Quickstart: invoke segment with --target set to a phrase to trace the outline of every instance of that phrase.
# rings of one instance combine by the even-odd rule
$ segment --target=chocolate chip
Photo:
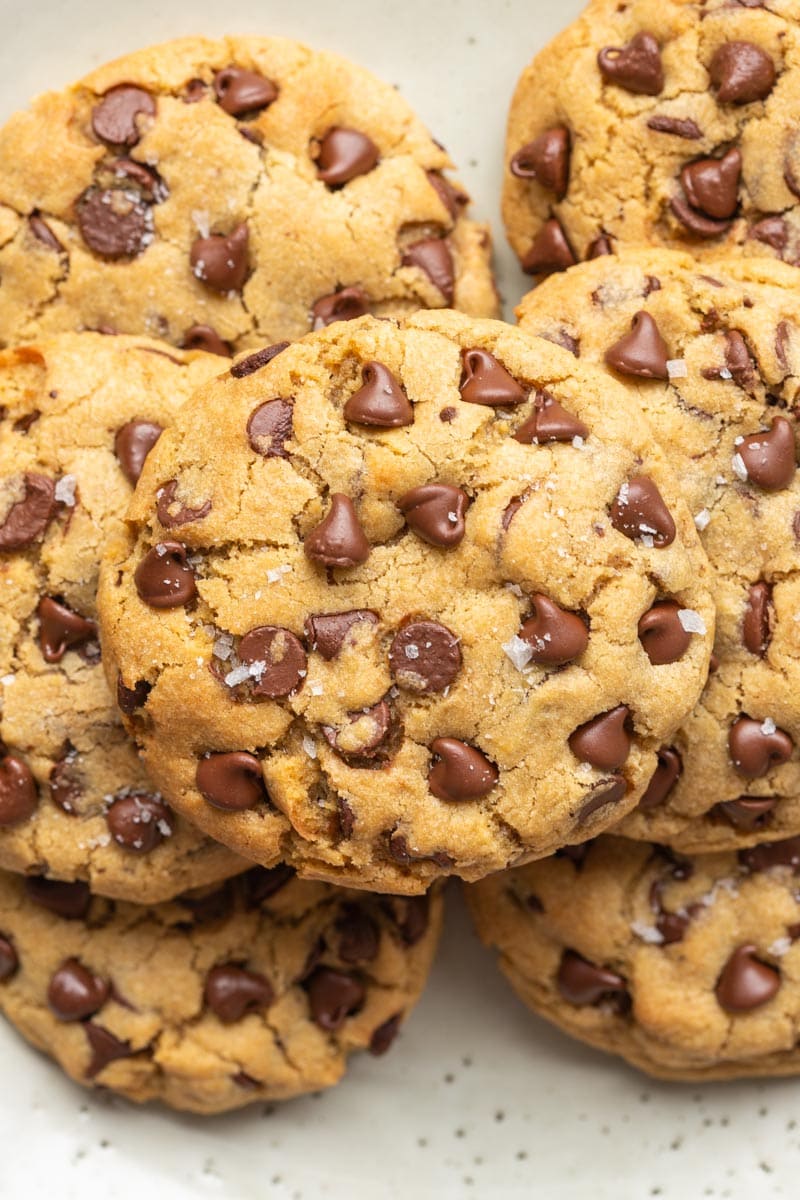
[[[228,235],[217,234],[198,238],[193,242],[190,253],[190,263],[195,276],[213,290],[225,294],[242,290],[249,270],[248,254],[249,232],[246,222],[242,222]]]
[[[427,931],[429,924],[429,898],[427,894],[404,897],[395,897],[390,901],[388,909],[397,926],[403,941],[408,946],[412,946],[418,943]]]
[[[628,995],[626,981],[616,973],[591,963],[573,950],[568,949],[563,952],[557,975],[557,987],[562,997],[572,1004],[578,1006],[594,1006],[611,999]]]
[[[237,652],[242,664],[259,664],[260,674],[253,676],[252,690],[253,695],[274,699],[286,697],[300,690],[307,671],[307,658],[301,642],[289,629],[273,626],[261,626],[252,629],[240,638]]]
[[[493,407],[513,407],[525,402],[528,393],[492,354],[479,348],[462,349],[462,361],[463,365],[460,386],[461,397],[464,402]]]
[[[163,609],[184,606],[197,595],[194,571],[188,560],[187,548],[177,541],[160,542],[147,553],[136,568],[134,579],[139,597],[152,608]]]
[[[375,143],[365,134],[355,129],[336,126],[328,130],[320,140],[316,157],[318,177],[330,188],[340,187],[356,177],[367,173],[372,170],[379,160],[380,152]]]
[[[684,119],[657,114],[648,119],[647,124],[648,128],[654,131],[664,133],[687,140],[697,140],[703,137],[702,131],[695,121],[691,119]]]
[[[112,190],[121,183],[130,182],[140,194],[140,198],[151,204],[163,202],[169,194],[167,187],[160,175],[152,168],[129,158],[120,158],[99,169],[103,172],[99,177],[104,183],[107,178]]]
[[[570,158],[570,139],[569,132],[564,126],[557,126],[545,131],[515,153],[510,163],[511,173],[520,179],[536,179],[544,188],[554,193],[557,199],[562,199],[566,193],[568,185]]]
[[[352,286],[343,288],[329,295],[321,297],[313,304],[311,314],[313,331],[317,331],[339,321],[358,319],[369,312],[369,298],[365,291],[358,287]]]
[[[594,843],[594,838],[587,841],[572,845],[565,846],[557,850],[554,857],[559,858],[565,858],[569,860],[577,872],[581,871],[587,856],[591,847]]]
[[[647,476],[635,476],[622,486],[610,509],[611,525],[629,539],[648,538],[656,548],[663,548],[673,543],[676,533],[675,524],[655,483]]]
[[[628,788],[626,779],[619,775],[614,775],[601,781],[591,789],[588,797],[578,811],[577,818],[579,823],[584,821],[595,812],[608,805],[616,803],[626,795]]]
[[[756,945],[746,944],[736,948],[727,960],[715,985],[715,995],[721,1007],[729,1012],[736,1013],[750,1011],[766,1003],[773,998],[779,989],[781,982],[780,971],[756,958]]]
[[[196,785],[205,800],[216,808],[228,811],[243,811],[254,807],[261,802],[268,800],[260,762],[254,755],[244,752],[228,752],[224,753],[211,753],[199,761],[196,773]]]
[[[453,548],[461,542],[465,534],[465,515],[469,502],[469,496],[461,489],[452,485],[432,483],[411,489],[398,499],[397,505],[404,516],[408,527],[423,540],[432,545],[444,548]]]
[[[374,920],[357,904],[345,904],[336,922],[336,930],[338,937],[337,950],[338,956],[343,962],[352,965],[364,962],[372,962],[377,957],[380,941],[380,931]]]
[[[430,744],[434,759],[428,774],[428,785],[433,795],[442,800],[457,802],[476,800],[488,795],[494,788],[499,778],[498,768],[480,751],[467,743],[451,737],[438,737]]]
[[[683,940],[690,923],[690,916],[686,914],[660,912],[655,921],[655,927],[661,935],[663,945],[675,944]]]
[[[728,738],[730,755],[736,771],[747,778],[759,778],[765,776],[774,768],[788,761],[792,754],[794,747],[791,737],[784,731],[742,715],[731,727]]]
[[[433,862],[441,871],[446,871],[454,866],[454,860],[447,852],[439,851],[428,854],[416,852],[411,849],[407,837],[395,830],[389,833],[388,842],[389,854],[393,861],[404,867],[409,867],[414,862]]]
[[[601,257],[610,255],[614,252],[611,240],[607,234],[602,234],[591,242],[587,249],[586,258],[592,260]]]
[[[339,796],[336,800],[337,817],[338,821],[340,838],[344,840],[349,840],[352,836],[355,826],[355,815],[350,805],[344,798]]]
[[[39,620],[39,642],[42,654],[46,662],[53,663],[60,662],[67,650],[85,645],[89,641],[95,641],[97,637],[97,624],[92,620],[86,619],[65,605],[49,597],[42,597],[37,607],[37,616]]]
[[[265,366],[289,347],[290,342],[284,341],[269,345],[238,361],[230,369],[231,376],[238,379],[251,375]]]
[[[61,810],[70,815],[74,815],[77,811],[77,803],[83,793],[82,784],[74,769],[74,762],[76,754],[75,748],[68,744],[59,761],[54,764],[49,775],[49,786],[51,799]]]
[[[81,235],[87,246],[97,255],[110,260],[138,257],[146,248],[152,239],[152,219],[150,209],[136,190],[123,187],[100,189],[91,186],[76,201],[76,218]]]
[[[752,384],[755,376],[754,362],[744,338],[738,330],[731,330],[725,334],[725,363],[734,381],[741,387],[746,388]]]
[[[140,117],[154,117],[156,113],[156,102],[147,90],[128,84],[121,84],[107,91],[98,105],[93,109],[91,121],[93,131],[99,139],[115,147],[131,147],[138,143],[142,135]]]
[[[773,615],[771,603],[771,586],[761,580],[750,587],[742,625],[742,640],[745,648],[753,654],[763,658],[771,640]]]
[[[717,89],[717,99],[723,103],[747,103],[766,98],[773,89],[776,76],[774,62],[770,55],[760,47],[749,41],[732,41],[721,44],[714,54],[709,65],[709,73],[712,83]]]
[[[606,351],[605,360],[611,367],[622,374],[649,379],[659,379],[666,380],[668,376],[667,364],[669,352],[655,321],[646,311],[641,310],[633,316],[630,331]]]
[[[204,988],[204,1002],[224,1024],[234,1024],[250,1013],[259,1012],[269,1007],[274,998],[274,991],[270,983],[263,975],[249,971],[235,964],[222,964],[212,968],[207,975]]]
[[[531,661],[548,666],[562,665],[572,661],[581,655],[588,645],[588,628],[578,615],[562,608],[546,595],[536,594],[530,597],[531,615],[522,625],[517,635],[531,647]]]
[[[676,196],[670,200],[670,208],[674,215],[691,233],[703,238],[714,238],[723,234],[730,228],[731,219],[717,219],[709,217],[694,208],[682,197]]]
[[[679,175],[688,203],[705,216],[718,220],[726,220],[734,216],[738,203],[738,188],[742,165],[742,156],[738,148],[731,148],[721,159],[705,158],[685,166]]]
[[[771,215],[754,224],[749,228],[748,236],[770,246],[780,257],[783,253],[788,243],[788,228],[785,219],[778,215]]]
[[[658,807],[665,801],[676,785],[683,772],[683,766],[681,756],[674,747],[664,747],[658,753],[658,765],[638,805],[639,809],[643,811],[649,811]]]
[[[550,442],[570,442],[577,437],[585,440],[590,434],[587,426],[559,403],[552,395],[545,391],[537,391],[534,400],[533,413],[517,431],[514,435],[515,440],[523,444],[544,444]]]
[[[735,800],[720,802],[713,806],[712,813],[722,816],[735,828],[751,832],[761,828],[768,824],[772,813],[778,801],[773,797],[754,797],[742,796]]]
[[[430,170],[426,172],[428,180],[452,219],[456,219],[460,208],[469,203],[469,199],[464,192],[458,190],[438,171]]]
[[[132,1055],[133,1051],[129,1042],[121,1040],[104,1028],[90,1021],[86,1021],[83,1026],[92,1053],[90,1061],[85,1073],[86,1079],[93,1079],[112,1062]]]
[[[613,709],[599,715],[578,727],[568,738],[568,743],[573,754],[582,762],[587,762],[601,770],[615,770],[624,764],[630,751],[632,738],[630,731],[631,717],[630,709],[625,705],[619,705]]]
[[[192,918],[192,924],[201,925],[215,924],[226,919],[233,910],[235,886],[243,881],[243,875],[226,881],[222,885],[209,891],[195,892],[178,896],[176,902],[190,910]]]
[[[749,435],[736,443],[736,452],[744,465],[748,479],[766,491],[772,492],[787,488],[794,479],[797,463],[794,431],[790,422],[785,417],[775,417],[770,429]]]
[[[398,1013],[388,1019],[375,1029],[371,1036],[369,1044],[369,1052],[374,1056],[380,1056],[386,1053],[393,1043],[398,1033],[402,1019],[402,1013]]]
[[[458,638],[443,624],[426,620],[413,620],[403,626],[393,638],[389,652],[389,660],[393,677],[398,685],[407,690],[420,694],[443,693],[454,681],[461,667],[462,659]]]
[[[274,896],[295,878],[295,870],[286,864],[280,864],[270,869],[258,867],[254,868],[237,877],[244,893],[245,905],[249,910],[260,906],[267,900]]]
[[[442,238],[426,238],[407,246],[402,256],[402,265],[418,268],[424,272],[442,295],[447,305],[451,306],[454,299],[455,270],[451,251],[446,240]]]
[[[311,649],[318,652],[327,661],[337,658],[346,643],[351,640],[351,631],[358,625],[366,622],[373,626],[378,624],[378,616],[374,611],[361,609],[329,614],[314,614],[306,619],[304,629]]]
[[[205,324],[192,325],[186,330],[181,344],[183,349],[191,351],[202,351],[222,357],[231,357],[232,349],[229,343],[223,339],[212,326]]]
[[[198,508],[194,509],[183,505],[175,498],[178,487],[178,481],[173,479],[169,481],[156,491],[156,510],[159,523],[165,528],[173,528],[195,522],[204,518],[211,511],[212,505],[210,500],[206,501]]]
[[[673,601],[658,601],[638,621],[638,637],[652,665],[664,665],[679,661],[687,651],[691,642],[691,634],[684,629],[680,620],[681,606]]]
[[[114,451],[123,473],[128,481],[135,486],[141,474],[147,455],[158,440],[163,430],[159,424],[135,418],[122,426],[116,432],[114,442]]]
[[[114,842],[123,849],[135,853],[145,854],[154,851],[173,831],[173,817],[170,809],[160,796],[141,793],[120,793],[114,799],[106,812],[106,821]]]
[[[92,1016],[104,1005],[109,996],[110,988],[107,982],[94,974],[75,957],[66,959],[51,978],[47,993],[48,1006],[58,1019],[65,1022],[79,1021]]]
[[[326,967],[317,967],[305,983],[308,996],[312,1019],[322,1029],[327,1032],[336,1032],[342,1027],[347,1018],[358,1012],[363,1006],[366,996],[366,990],[363,984],[354,977]]]
[[[117,704],[123,714],[130,716],[139,708],[143,707],[151,690],[151,685],[143,680],[137,681],[133,688],[129,688],[123,683],[121,675],[117,681]]]
[[[19,959],[16,951],[11,941],[5,936],[0,933],[0,982],[10,979],[17,971],[19,964]]]
[[[65,252],[63,246],[50,227],[37,213],[33,213],[28,220],[30,230],[34,237],[41,243],[57,253]]]
[[[384,744],[392,731],[392,713],[387,700],[381,700],[370,707],[348,714],[347,723],[340,727],[323,724],[322,731],[330,747],[346,760],[372,759],[384,748]]]
[[[0,551],[13,551],[25,548],[39,538],[45,531],[55,511],[55,486],[52,479],[33,473],[25,473],[23,477],[24,497],[11,506],[0,529]]]
[[[371,361],[364,364],[361,371],[362,387],[350,396],[344,407],[343,414],[346,421],[367,426],[386,428],[397,428],[414,424],[414,411],[404,389],[386,366],[376,361]]]
[[[92,898],[88,885],[80,880],[71,882],[49,879],[42,876],[27,876],[25,880],[25,891],[31,901],[57,916],[67,920],[83,920],[88,913]]]
[[[275,101],[278,95],[278,89],[272,81],[255,72],[231,66],[217,72],[214,77],[213,84],[215,94],[220,107],[231,116],[238,117],[254,114],[262,110]]]
[[[304,539],[304,552],[310,560],[328,567],[350,568],[364,563],[369,556],[370,546],[351,499],[342,493],[332,493],[330,499],[331,503],[328,512],[321,522]]]
[[[739,851],[738,858],[741,865],[751,872],[765,871],[780,867],[787,867],[796,873],[800,867],[800,836],[743,849]]]
[[[251,413],[247,423],[247,434],[250,445],[256,452],[266,458],[275,457],[288,458],[284,444],[293,434],[293,403],[283,399],[274,399],[263,403]]]
[[[659,44],[652,34],[642,31],[621,48],[607,47],[598,52],[597,60],[600,71],[606,81],[617,85],[634,94],[657,95],[662,91],[664,84],[664,75]]]
[[[789,373],[790,367],[788,357],[788,352],[791,339],[791,326],[786,320],[782,320],[777,323],[775,338],[775,351],[776,357],[780,366],[785,373]]]
[[[0,759],[0,828],[15,825],[30,818],[38,807],[38,793],[36,783],[31,770],[21,758],[8,753]]]
[[[550,218],[544,224],[528,250],[521,259],[522,268],[526,273],[534,275],[544,275],[564,270],[575,264],[577,260],[562,226],[556,218]]]

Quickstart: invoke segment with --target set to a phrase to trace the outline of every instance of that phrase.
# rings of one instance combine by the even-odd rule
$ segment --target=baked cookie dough
[[[633,807],[656,767],[656,753],[694,702],[704,681],[713,633],[713,609],[697,532],[652,434],[623,390],[558,348],[504,325],[447,313],[420,313],[400,323],[364,318],[313,334],[279,353],[265,351],[199,391],[149,457],[129,512],[128,535],[108,552],[100,593],[109,680],[142,697],[125,718],[159,787],[199,828],[263,865],[287,860],[302,874],[384,891],[416,892],[447,872],[472,879],[604,829]],[[653,663],[639,632],[643,621],[664,631],[673,649],[666,662]]]
[[[728,848],[800,833],[800,475],[797,471],[796,399],[800,382],[800,298],[796,269],[764,260],[736,258],[700,265],[686,255],[664,250],[631,249],[619,256],[604,257],[546,281],[523,301],[518,314],[527,331],[571,342],[582,361],[601,365],[637,399],[678,475],[713,570],[717,612],[714,668],[697,707],[662,751],[657,772],[637,811],[620,826],[621,833],[696,851]]]
[[[687,858],[661,847],[606,835],[562,855],[496,875],[465,890],[481,940],[498,951],[500,967],[524,1003],[568,1033],[600,1049],[613,1052],[649,1074],[668,1079],[702,1080],[800,1073],[800,988],[800,905],[796,878],[800,865],[800,838],[729,852]]]
[[[734,247],[747,256],[769,256],[800,263],[800,134],[796,116],[800,102],[800,29],[796,5],[676,0],[593,0],[581,17],[553,40],[524,71],[512,100],[507,132],[503,214],[509,239],[525,270],[538,277],[634,243],[685,248],[701,259]]]
[[[421,307],[455,307],[477,316],[496,316],[499,305],[491,273],[489,228],[465,217],[468,196],[445,173],[452,163],[394,88],[342,58],[281,38],[186,38],[139,51],[100,68],[64,92],[44,94],[0,129],[0,346],[56,331],[107,328],[222,354],[301,336],[309,329],[370,312],[395,315]]]
[[[243,869],[244,864],[224,848],[213,844],[171,811],[146,777],[135,748],[123,730],[101,666],[95,603],[98,565],[106,537],[120,528],[130,493],[148,450],[183,400],[219,370],[220,360],[213,355],[175,351],[156,342],[86,333],[62,335],[0,354],[0,867],[65,880],[84,880],[100,893],[144,901],[160,900]],[[137,697],[120,692],[117,699],[127,708]]]
[[[0,872],[0,1010],[27,1039],[54,1058],[74,1080],[88,1086],[101,1086],[139,1103],[157,1099],[178,1109],[211,1114],[266,1100],[278,1100],[332,1086],[343,1076],[350,1053],[361,1048],[384,1054],[424,987],[439,937],[442,903],[440,894],[405,899],[356,893],[299,879],[281,865],[270,872],[256,868],[211,892],[193,893],[151,908],[90,896],[80,912],[50,903],[15,876]]]

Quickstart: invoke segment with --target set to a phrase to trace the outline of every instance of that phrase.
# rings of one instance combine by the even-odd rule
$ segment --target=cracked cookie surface
[[[0,872],[0,1010],[27,1039],[54,1058],[73,1079],[87,1086],[101,1086],[137,1102],[159,1100],[175,1108],[211,1114],[262,1100],[280,1100],[334,1085],[343,1076],[350,1053],[362,1049],[384,1054],[425,985],[441,928],[442,896],[435,891],[425,897],[399,898],[362,894],[294,878],[292,871],[281,866],[270,872],[255,868],[212,891],[194,892],[151,908],[89,896],[80,914],[43,905],[18,877]]]
[[[509,238],[526,271],[540,277],[633,243],[685,248],[703,259],[734,246],[745,255],[776,257],[795,264],[800,263],[800,136],[795,118],[800,97],[800,28],[796,3],[731,4],[726,1],[637,0],[621,5],[614,0],[594,0],[581,16],[536,57],[521,76],[511,106],[507,130],[503,215]]]
[[[129,510],[128,535],[107,555],[99,595],[110,680],[142,695],[127,719],[155,779],[177,809],[214,837],[266,866],[284,859],[304,874],[386,891],[419,891],[442,873],[472,878],[600,831],[633,807],[656,766],[655,751],[695,701],[706,675],[714,615],[697,533],[661,453],[623,390],[579,364],[565,351],[506,326],[449,313],[420,313],[398,324],[364,317],[311,335],[279,353],[265,352],[199,392],[151,453]],[[637,625],[664,616],[675,638],[668,658],[655,665],[645,651]]]
[[[63,93],[44,94],[0,129],[0,346],[52,332],[87,328],[153,336],[178,345],[226,353],[304,335],[311,327],[369,312],[396,314],[422,307],[454,307],[479,316],[497,316],[498,302],[491,273],[489,229],[465,217],[468,197],[444,175],[452,163],[394,88],[347,60],[280,38],[186,38],[144,50],[104,65]]]
[[[244,864],[223,847],[217,846],[169,809],[146,776],[134,746],[123,729],[100,662],[95,600],[98,566],[106,538],[121,527],[126,506],[149,446],[194,389],[217,373],[221,361],[213,355],[175,351],[156,342],[86,333],[59,335],[25,347],[0,353],[0,866],[16,871],[45,873],[55,879],[87,881],[99,892],[131,899],[160,900],[243,869]]]
[[[786,1075],[799,1073],[800,994],[797,985],[800,962],[800,908],[797,891],[800,838],[730,852],[686,857],[657,846],[604,836],[555,857],[488,878],[465,891],[481,939],[499,952],[499,965],[524,1004],[571,1035],[621,1057],[649,1074],[669,1079],[721,1079],[757,1075]]]
[[[697,707],[664,750],[652,788],[619,832],[701,853],[800,833],[800,644],[797,615],[800,610],[800,476],[797,472],[796,400],[800,383],[800,309],[795,268],[763,260],[730,258],[701,266],[677,251],[632,249],[552,277],[525,298],[517,315],[530,333],[571,340],[583,361],[603,365],[611,377],[624,382],[643,410],[676,471],[710,561],[717,612],[714,668]]]

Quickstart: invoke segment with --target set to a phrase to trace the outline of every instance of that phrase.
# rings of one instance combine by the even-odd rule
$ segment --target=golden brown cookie
[[[439,936],[442,911],[441,894],[405,899],[368,895],[295,879],[291,870],[280,866],[269,872],[256,868],[210,892],[192,893],[152,908],[87,896],[82,908],[57,907],[17,877],[0,872],[0,1009],[28,1040],[53,1057],[73,1079],[88,1086],[101,1086],[137,1102],[157,1099],[175,1108],[213,1114],[262,1100],[278,1100],[332,1086],[343,1076],[351,1052],[361,1049],[384,1054],[424,987]]]
[[[420,313],[399,323],[365,318],[312,334],[265,362],[262,354],[199,391],[151,453],[129,513],[128,535],[108,553],[100,596],[109,679],[141,697],[126,718],[160,787],[182,813],[222,842],[267,866],[283,858],[304,874],[379,890],[416,892],[446,872],[472,879],[602,830],[633,807],[655,768],[657,751],[698,696],[707,668],[714,619],[697,532],[658,447],[625,392],[560,349],[508,326],[451,313]],[[642,618],[669,604],[682,643],[670,662],[652,663],[637,630]]]
[[[728,259],[700,266],[688,256],[665,250],[630,249],[552,277],[526,297],[519,309],[520,322],[530,332],[571,342],[582,360],[603,366],[641,406],[678,475],[713,570],[717,614],[714,668],[698,705],[661,754],[659,768],[637,811],[620,826],[620,832],[702,853],[800,833],[800,475],[797,471],[796,399],[800,382],[800,300],[796,269],[759,259]],[[659,655],[660,632],[656,625],[646,634]]]
[[[100,663],[95,596],[98,566],[106,538],[121,528],[125,508],[147,452],[184,399],[219,370],[220,360],[209,354],[175,351],[156,342],[88,334],[64,334],[0,354],[0,867],[87,882],[99,893],[154,902],[240,871],[245,864],[173,813],[146,776],[135,749],[123,729]],[[124,708],[134,704],[137,696],[120,691],[117,697]]]
[[[491,272],[489,230],[464,216],[469,198],[445,175],[451,161],[394,88],[343,58],[283,38],[186,38],[136,52],[100,68],[64,92],[44,94],[0,129],[0,346],[57,331],[89,328],[148,335],[221,354],[301,336],[311,328],[370,312],[396,314],[422,307],[453,306],[478,316],[496,316],[499,307]]]
[[[501,968],[524,1003],[574,1037],[620,1056],[647,1073],[669,1079],[707,1079],[799,1074],[800,993],[798,987],[800,920],[796,875],[800,867],[800,838],[730,852],[686,858],[662,847],[605,836],[551,858],[489,878],[465,890],[481,940],[498,950]]]
[[[800,138],[796,116],[800,102],[800,29],[796,4],[730,3],[726,0],[629,0],[593,0],[582,15],[536,56],[519,80],[508,118],[503,214],[510,241],[526,271],[540,277],[633,243],[684,248],[702,259],[735,247],[745,255],[777,257],[791,263],[800,262]]]

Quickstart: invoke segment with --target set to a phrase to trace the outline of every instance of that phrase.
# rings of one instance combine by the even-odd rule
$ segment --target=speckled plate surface
[[[444,1200],[477,1197],[493,1200],[614,1200],[794,1197],[800,1157],[796,1085],[791,1081],[685,1087],[652,1083],[627,1068],[564,1038],[523,1010],[472,936],[454,890],[443,948],[428,992],[388,1057],[356,1059],[344,1084],[324,1096],[212,1120],[196,1120],[153,1109],[141,1110],[73,1086],[5,1026],[0,1026],[1,1200],[56,1195],[62,1200],[202,1200],[207,1197],[229,1200]],[[397,84],[450,151],[475,199],[475,215],[493,220],[502,288],[509,315],[526,287],[502,235],[498,211],[506,108],[518,74],[534,52],[581,9],[580,0],[407,0],[403,3],[371,0],[311,0],[291,6],[274,0],[240,0],[233,8],[212,0],[42,0],[28,5],[0,0],[0,114],[3,118],[35,92],[61,86],[103,61],[141,45],[188,33],[279,33],[342,52]]]

